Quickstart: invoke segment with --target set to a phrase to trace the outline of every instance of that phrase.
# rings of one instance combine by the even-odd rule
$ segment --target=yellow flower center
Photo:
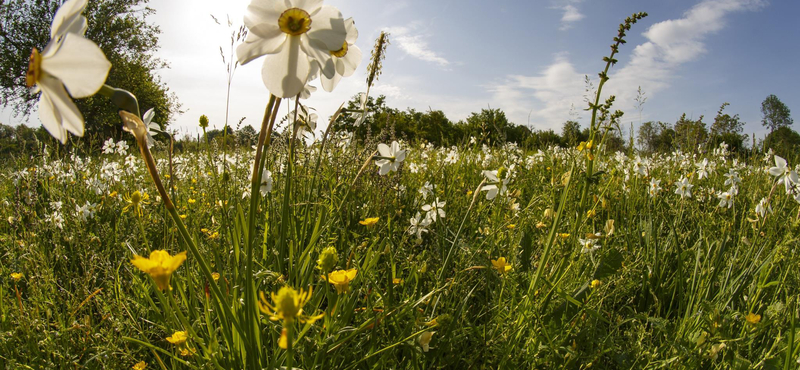
[[[139,191],[135,191],[131,196],[131,203],[135,205],[137,205],[141,202],[142,198],[142,196],[140,192]]]
[[[276,307],[286,320],[290,320],[297,316],[300,312],[301,307],[300,304],[300,298],[298,292],[291,287],[285,286],[280,289],[277,295],[273,297]]]
[[[348,45],[346,41],[345,41],[341,49],[334,51],[330,51],[331,55],[332,55],[339,58],[345,57],[348,51]]]
[[[29,65],[28,70],[26,76],[26,87],[30,88],[37,84],[40,78],[41,74],[41,55],[35,47],[30,56],[29,61]]]
[[[283,12],[279,18],[278,23],[280,30],[285,33],[294,36],[299,36],[309,31],[312,22],[309,14],[305,10],[298,8],[292,8]]]

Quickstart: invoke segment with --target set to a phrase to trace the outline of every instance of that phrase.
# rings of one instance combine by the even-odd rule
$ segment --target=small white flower
[[[681,198],[691,198],[692,195],[691,192],[693,185],[689,183],[688,178],[684,178],[680,181],[675,182],[676,187],[675,194],[677,194],[681,196]]]
[[[260,188],[260,192],[262,196],[266,196],[270,192],[272,191],[273,184],[272,173],[267,170],[262,170],[262,174]]]
[[[720,199],[720,203],[719,203],[718,207],[723,208],[731,208],[733,205],[733,196],[734,195],[729,192],[722,192],[717,195],[718,200],[719,199]]]
[[[430,219],[433,222],[437,221],[438,217],[444,218],[446,215],[444,208],[447,202],[441,201],[437,197],[435,201],[430,204],[425,205],[421,206],[423,211],[427,212],[426,217]]]
[[[379,168],[379,175],[386,175],[389,171],[395,172],[398,170],[400,163],[402,163],[406,156],[407,152],[406,150],[401,150],[398,142],[393,140],[391,147],[382,143],[378,145],[378,152],[382,158],[375,161],[375,163]]]
[[[103,150],[103,154],[114,154],[116,150],[116,145],[113,138],[108,138],[104,143],[102,150]]]
[[[771,213],[772,209],[768,202],[767,198],[762,198],[759,202],[755,208],[755,212],[759,217],[763,218],[768,212]]]
[[[591,238],[585,239],[579,238],[579,242],[581,246],[581,253],[590,253],[600,248],[600,244],[596,243],[596,240]]]
[[[650,182],[648,191],[651,197],[656,197],[661,190],[660,184],[661,180],[658,180],[654,178],[652,178]]]

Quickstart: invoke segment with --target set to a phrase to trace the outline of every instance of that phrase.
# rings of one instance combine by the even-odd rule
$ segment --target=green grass
[[[295,323],[292,365],[303,369],[320,368],[648,368],[788,369],[797,367],[798,205],[765,169],[774,165],[759,158],[734,162],[732,156],[706,155],[716,166],[705,179],[698,179],[695,164],[703,159],[684,154],[651,157],[648,177],[636,174],[632,157],[598,153],[594,169],[604,171],[589,188],[584,208],[580,204],[585,157],[574,149],[549,149],[540,156],[510,146],[485,150],[474,144],[453,149],[403,144],[410,152],[398,171],[381,177],[372,162],[356,177],[382,137],[342,146],[332,139],[319,157],[320,144],[296,147],[293,185],[285,192],[288,146],[276,140],[267,154],[266,165],[273,175],[272,191],[258,202],[252,264],[247,267],[247,199],[253,155],[248,148],[224,151],[212,144],[176,157],[176,167],[170,179],[173,202],[209,268],[221,275],[218,286],[223,298],[217,301],[196,257],[192,254],[171,278],[172,292],[159,293],[151,279],[128,262],[135,255],[162,248],[172,254],[189,249],[159,199],[140,157],[132,171],[121,155],[98,155],[89,161],[43,155],[4,166],[0,188],[0,363],[6,368],[129,368],[143,360],[152,368],[246,368],[256,361],[266,369],[288,365],[287,351],[277,346],[283,324],[249,309],[247,287],[270,294],[285,285],[313,291],[304,313],[327,315],[312,325]],[[358,274],[347,293],[338,295],[316,267],[321,250],[332,245],[338,251],[338,269],[357,268]],[[431,224],[420,240],[408,232],[410,218],[437,197],[445,203],[446,216]],[[511,169],[508,189],[491,201],[475,191],[484,179],[482,170]],[[728,190],[725,175],[733,167],[742,179],[732,208],[718,208],[717,192]],[[151,197],[140,218],[132,209],[125,213],[122,196],[141,189]],[[165,339],[178,329],[190,332],[187,357]],[[599,250],[581,254],[580,237],[600,232]],[[682,199],[674,193],[674,182],[691,175],[692,198]],[[506,257],[514,268],[503,276],[492,268],[491,260]],[[95,215],[83,221],[74,212],[87,202],[97,204]],[[772,212],[760,218],[753,211],[761,198],[769,198]],[[661,180],[662,192],[653,198],[648,193],[650,178]],[[61,201],[61,228],[50,220],[56,201]],[[434,332],[426,353],[418,340],[425,330]],[[169,173],[165,153],[156,152],[162,176]],[[381,218],[373,227],[358,224],[369,216]],[[614,234],[605,238],[604,225],[613,218]],[[459,153],[454,164],[443,160],[452,149]],[[226,318],[223,304],[242,328],[237,328]],[[419,191],[427,181],[432,189],[425,199]],[[557,211],[558,220],[544,217],[547,208]],[[759,323],[747,323],[749,313],[761,315]],[[108,169],[111,163],[119,164],[118,178]],[[9,276],[16,271],[25,275],[17,283]]]

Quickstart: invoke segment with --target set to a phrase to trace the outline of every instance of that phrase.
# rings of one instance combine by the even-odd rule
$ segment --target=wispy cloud
[[[579,21],[585,17],[585,15],[581,13],[577,6],[582,0],[556,0],[551,8],[559,10],[563,12],[561,22],[560,30],[566,30],[572,27],[573,23]]]
[[[443,67],[449,66],[452,63],[431,49],[425,36],[417,32],[417,27],[389,27],[384,29],[391,34],[390,40],[406,53],[415,58],[425,61],[435,63]]]
[[[681,18],[663,21],[653,25],[643,34],[647,41],[634,47],[630,61],[610,75],[611,80],[603,95],[616,95],[616,109],[632,110],[637,89],[640,85],[650,98],[669,87],[673,78],[678,78],[679,67],[688,62],[699,59],[706,51],[706,39],[726,26],[726,16],[734,12],[755,10],[765,5],[763,0],[705,0],[692,7]],[[569,106],[583,107],[585,91],[584,82],[586,75],[595,76],[595,72],[577,72],[566,54],[558,54],[553,63],[534,76],[509,75],[502,82],[490,87],[497,104],[508,111],[510,117],[517,123],[526,123],[528,115],[538,128],[558,129],[569,116]]]

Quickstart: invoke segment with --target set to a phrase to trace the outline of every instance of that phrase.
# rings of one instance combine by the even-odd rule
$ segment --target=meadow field
[[[612,110],[615,98],[602,93],[627,32],[646,13],[634,13],[620,24],[599,79],[587,99],[591,118],[583,141],[565,145],[518,145],[487,123],[453,144],[441,145],[397,131],[393,122],[368,110],[369,91],[380,75],[389,35],[381,32],[373,50],[364,93],[317,128],[317,116],[299,101],[315,91],[306,84],[318,77],[327,92],[354,72],[355,23],[319,0],[253,1],[237,35],[236,64],[228,64],[229,77],[238,65],[264,56],[264,84],[270,92],[263,119],[248,143],[223,134],[210,138],[207,117],[200,116],[201,137],[174,141],[147,102],[105,80],[112,64],[86,35],[85,0],[68,0],[55,13],[48,46],[31,54],[25,83],[39,94],[38,114],[43,126],[33,145],[4,155],[0,164],[0,368],[15,369],[681,369],[796,369],[800,364],[798,337],[800,186],[798,157],[761,146],[747,149],[709,140],[666,152],[637,150],[636,145],[619,145],[622,112]],[[116,135],[96,137],[72,99],[94,96],[112,108]]]
[[[7,368],[129,368],[143,360],[152,368],[233,368],[245,357],[227,335],[238,335],[220,311],[223,303],[236,315],[244,306],[243,281],[249,281],[271,303],[284,285],[311,293],[301,311],[307,315],[325,315],[313,323],[295,324],[294,363],[301,368],[698,368],[796,368],[796,339],[798,202],[784,192],[793,184],[780,158],[767,155],[740,162],[722,148],[702,156],[677,153],[649,158],[616,153],[598,154],[596,181],[582,207],[576,179],[585,176],[581,152],[574,148],[527,152],[512,145],[492,148],[476,144],[445,148],[400,143],[408,154],[395,171],[382,176],[371,158],[376,141],[361,143],[344,135],[335,135],[325,144],[298,147],[289,173],[287,145],[275,144],[267,159],[256,229],[258,233],[251,276],[243,264],[246,219],[240,204],[249,199],[251,149],[225,151],[213,145],[174,157],[172,172],[167,158],[159,155],[157,162],[179,214],[212,272],[213,284],[192,255],[171,275],[171,289],[162,292],[130,260],[163,249],[174,255],[187,249],[139,158],[122,144],[97,157],[59,157],[49,148],[34,158],[18,159],[2,168],[0,324],[2,331],[0,358]],[[255,328],[263,358],[275,366],[287,362],[286,351],[278,346],[282,325],[260,314]],[[326,273],[353,270],[348,289],[326,282]],[[176,346],[169,341],[175,332],[188,332],[187,342]],[[208,289],[216,282],[223,296],[216,303]]]

